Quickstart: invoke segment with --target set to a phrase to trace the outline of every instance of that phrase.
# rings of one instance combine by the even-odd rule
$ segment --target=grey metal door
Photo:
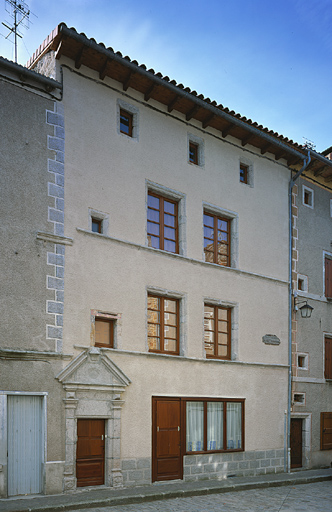
[[[7,408],[8,436],[8,496],[16,495],[37,494],[42,492],[43,436],[43,396],[15,395],[8,395]]]

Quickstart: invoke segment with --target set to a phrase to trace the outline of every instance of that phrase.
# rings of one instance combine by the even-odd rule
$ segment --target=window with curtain
[[[199,400],[186,400],[186,453],[199,452],[243,450],[243,430],[244,400],[239,400],[235,402],[224,399],[216,400],[201,399]]]

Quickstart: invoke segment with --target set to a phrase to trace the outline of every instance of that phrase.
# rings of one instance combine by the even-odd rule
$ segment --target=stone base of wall
[[[284,449],[277,450],[255,451],[246,452],[220,453],[201,455],[190,455],[184,456],[183,481],[194,481],[208,479],[224,479],[231,476],[255,476],[272,473],[280,473],[284,471]],[[141,458],[139,459],[132,459],[122,460],[122,464],[123,484],[125,487],[150,484],[152,476],[151,471],[151,458]]]
[[[152,479],[151,468],[151,458],[140,458],[138,459],[132,459],[122,460],[122,465],[123,485],[126,487],[132,486],[141,485],[151,484]]]
[[[284,471],[284,449],[278,450],[257,451],[245,452],[222,453],[207,455],[190,455],[184,456],[184,473],[183,477],[184,481],[192,481],[208,479],[223,479],[232,476],[254,476],[272,473],[279,473]]]

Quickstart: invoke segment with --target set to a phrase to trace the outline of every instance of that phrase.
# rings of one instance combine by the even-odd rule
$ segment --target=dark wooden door
[[[105,420],[101,419],[77,419],[77,449],[76,466],[77,486],[80,487],[84,486],[103,485],[104,483],[104,448],[105,426]]]
[[[182,479],[183,475],[183,468],[181,450],[181,430],[180,432],[181,423],[180,400],[175,398],[159,398],[153,397],[153,407],[152,411],[153,415],[152,434],[153,451],[152,470],[152,480],[157,481],[178,479]]]
[[[302,419],[292,418],[291,421],[290,442],[291,452],[291,468],[297,468],[302,467]]]

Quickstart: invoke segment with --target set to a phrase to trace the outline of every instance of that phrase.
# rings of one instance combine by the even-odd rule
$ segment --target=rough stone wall
[[[53,79],[56,80],[56,68],[55,53],[54,51],[50,51],[41,58],[36,64],[33,69],[33,71]]]

